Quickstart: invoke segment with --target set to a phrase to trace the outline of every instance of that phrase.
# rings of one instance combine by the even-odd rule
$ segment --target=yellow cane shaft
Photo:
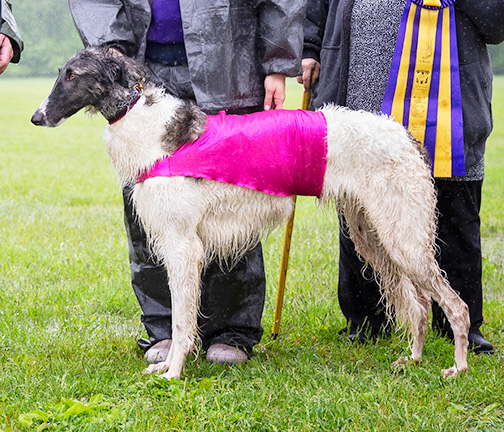
[[[272,333],[272,337],[275,338],[279,333],[282,309],[283,309],[283,303],[285,288],[291,242],[295,212],[296,195],[293,197],[294,207],[286,226],[284,237],[284,242],[282,256],[279,279],[275,311]]]
[[[305,90],[303,93],[302,105],[302,109],[304,110],[308,110],[309,106],[310,98],[310,94],[311,94],[309,90]]]
[[[293,202],[294,206],[286,227],[284,237],[284,241],[278,287],[272,334],[272,338],[274,339],[278,336],[280,327],[281,316],[283,304],[289,257],[293,227],[295,212],[296,196],[293,196]],[[310,91],[303,91],[302,109],[307,110],[309,105],[310,97]]]

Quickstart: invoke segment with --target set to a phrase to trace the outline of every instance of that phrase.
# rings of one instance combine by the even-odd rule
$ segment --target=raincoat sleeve
[[[85,46],[95,46],[108,45],[116,47],[129,56],[133,56],[137,54],[138,46],[134,31],[131,26],[126,13],[126,9],[123,1],[119,0],[69,0],[69,8],[81,38]]]
[[[472,22],[484,39],[487,44],[497,44],[504,41],[504,0],[487,0],[483,1],[465,0],[457,0],[455,6],[461,10]]]
[[[22,39],[12,12],[12,6],[10,0],[1,0],[1,16],[0,33],[8,36],[11,42],[14,53],[11,63],[18,63],[20,59],[21,52],[24,47]]]
[[[320,53],[324,36],[328,11],[328,0],[308,0],[306,8],[306,17],[304,23],[304,37],[303,58],[312,58],[320,62]]]
[[[279,73],[293,77],[301,74],[301,60],[303,37],[303,23],[305,8],[305,0],[258,0],[257,6],[259,21],[259,35],[262,51],[262,68],[265,74]]]

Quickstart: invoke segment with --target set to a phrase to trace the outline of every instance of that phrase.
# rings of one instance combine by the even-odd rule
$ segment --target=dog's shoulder
[[[175,109],[171,118],[166,125],[166,131],[162,141],[163,150],[170,154],[184,144],[195,142],[204,131],[207,115],[192,102],[184,101]]]

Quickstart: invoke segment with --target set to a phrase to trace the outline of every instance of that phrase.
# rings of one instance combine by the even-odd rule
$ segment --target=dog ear
[[[141,64],[135,60],[129,57],[125,56],[120,56],[117,58],[121,66],[120,75],[116,76],[116,81],[122,85],[130,89],[136,84],[144,80],[146,76],[145,70]]]
[[[123,87],[128,88],[128,84],[127,80],[125,76],[123,63],[119,57],[115,55],[105,55],[102,61],[101,68],[103,72],[103,76],[107,82],[107,84],[111,84],[116,83]]]
[[[101,63],[100,68],[102,69],[104,78],[107,82],[107,84],[117,84],[123,88],[130,89],[136,84],[142,80],[145,76],[144,70],[140,64],[134,60],[124,55],[108,49],[101,58]]]

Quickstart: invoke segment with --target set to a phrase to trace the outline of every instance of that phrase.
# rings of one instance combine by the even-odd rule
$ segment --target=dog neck
[[[170,154],[165,145],[165,137],[167,133],[167,125],[171,123],[174,114],[184,102],[170,95],[164,95],[163,90],[152,86],[148,86],[134,108],[127,113],[121,120],[107,126],[104,136],[106,144],[107,152],[123,184],[135,183],[138,177],[152,166],[159,160],[163,159]]]
[[[145,77],[142,81],[134,85],[125,98],[111,105],[103,107],[100,111],[109,123],[109,124],[113,124],[123,118],[133,107],[138,101],[143,94],[143,89],[144,87]]]

